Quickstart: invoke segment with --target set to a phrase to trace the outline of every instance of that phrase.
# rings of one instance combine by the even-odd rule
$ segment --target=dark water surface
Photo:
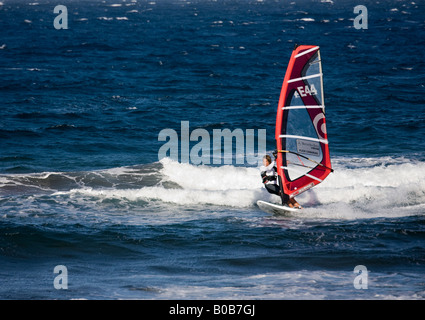
[[[354,29],[356,1],[184,1],[61,1],[68,9],[68,30],[56,30],[53,25],[55,2],[2,1],[0,7],[0,298],[5,299],[223,299],[423,299],[425,295],[425,125],[425,64],[422,53],[425,48],[425,5],[419,1],[366,1],[369,29]],[[190,130],[238,129],[267,129],[267,150],[274,149],[274,123],[281,85],[289,58],[295,43],[320,45],[323,65],[327,124],[334,173],[318,187],[297,198],[306,207],[301,217],[286,218],[270,216],[257,209],[256,200],[274,200],[263,188],[256,165],[200,165],[158,158],[158,151],[165,142],[157,139],[162,129],[172,129],[179,133],[182,121],[190,121]],[[56,265],[64,265],[68,272],[68,290],[54,289]],[[355,266],[364,265],[368,271],[368,289],[355,289]]]

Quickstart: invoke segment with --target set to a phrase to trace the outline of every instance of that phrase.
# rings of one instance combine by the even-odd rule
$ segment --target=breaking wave
[[[19,197],[27,199],[41,197],[68,197],[77,201],[94,202],[113,200],[148,207],[155,203],[176,206],[223,206],[237,208],[253,208],[258,199],[278,203],[278,197],[268,194],[261,182],[258,168],[228,165],[220,166],[194,165],[187,163],[182,163],[166,158],[158,162],[142,165],[87,172],[72,172],[68,173],[52,172],[24,175],[14,174],[0,175],[0,201],[5,202],[15,197]],[[303,215],[308,217],[353,219],[382,216],[398,216],[423,214],[425,207],[425,162],[401,158],[382,157],[357,159],[337,158],[333,163],[335,170],[324,182],[313,189],[297,197],[298,201],[304,205]]]

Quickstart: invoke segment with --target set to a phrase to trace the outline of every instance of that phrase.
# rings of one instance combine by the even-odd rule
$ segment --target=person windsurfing
[[[265,155],[263,158],[263,166],[260,167],[261,175],[264,184],[266,189],[269,193],[277,195],[281,197],[282,201],[282,205],[286,205],[292,208],[301,208],[300,204],[294,199],[296,198],[291,198],[287,195],[285,193],[281,194],[282,192],[280,186],[278,185],[277,174],[277,169],[275,161],[272,161],[270,155]]]

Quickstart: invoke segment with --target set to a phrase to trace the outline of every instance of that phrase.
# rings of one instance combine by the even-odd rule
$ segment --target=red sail
[[[307,190],[323,181],[332,170],[331,165],[326,127],[324,99],[323,92],[323,79],[319,47],[302,45],[295,48],[291,56],[283,83],[277,113],[275,138],[277,143],[278,156],[276,160],[279,178],[284,193],[293,197]]]

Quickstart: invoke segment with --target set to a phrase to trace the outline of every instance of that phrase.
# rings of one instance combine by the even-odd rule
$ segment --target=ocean
[[[279,300],[425,299],[425,72],[425,5],[423,1],[294,0],[290,1],[254,0],[76,0],[1,0],[0,11],[0,299],[86,299]],[[270,154],[275,147],[274,133],[277,105],[286,67],[295,44],[317,45],[321,47],[328,139],[334,171],[323,183],[296,198],[305,208],[294,217],[273,216],[258,209],[257,200],[278,202],[277,196],[269,195],[262,184],[257,163],[247,162],[248,157],[261,160],[264,150]],[[227,129],[253,138],[255,149],[238,150],[232,144],[230,154],[212,144],[213,132]],[[206,160],[200,163],[195,139],[184,143],[182,126],[187,124],[190,133],[206,132],[211,136]],[[160,150],[175,136],[179,147],[160,158]],[[176,133],[163,140],[160,133]]]

